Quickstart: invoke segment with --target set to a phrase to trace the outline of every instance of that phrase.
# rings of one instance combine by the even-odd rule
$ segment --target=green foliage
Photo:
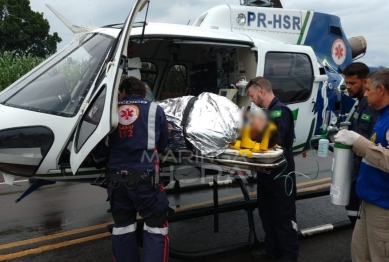
[[[187,78],[186,67],[181,65],[178,65],[171,67],[166,80],[161,96],[161,99],[172,98],[179,97],[183,95],[187,86]]]
[[[157,69],[155,65],[151,63],[147,62],[143,62],[142,64],[141,75],[142,81],[146,81],[153,90],[157,75]]]
[[[0,90],[3,90],[21,77],[30,71],[46,59],[43,58],[34,57],[34,56],[30,54],[26,56],[22,56],[9,52],[0,53]]]
[[[31,10],[30,4],[30,0],[0,0],[0,52],[10,51],[20,55],[28,55],[30,54],[39,57],[45,57],[54,54],[57,48],[57,43],[61,42],[62,40],[57,33],[49,34],[50,26],[47,20],[43,18],[43,13],[35,12]]]
[[[77,60],[70,63],[63,63],[59,65],[58,66],[58,70],[65,76],[70,93],[76,85],[81,75],[86,68],[87,63],[88,65],[88,60],[78,61]]]

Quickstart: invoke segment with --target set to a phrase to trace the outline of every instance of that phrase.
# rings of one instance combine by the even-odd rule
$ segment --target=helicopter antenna
[[[147,2],[147,7],[146,11],[144,24],[143,27],[141,39],[140,43],[143,43],[144,36],[145,30],[147,23],[147,17],[149,9],[150,1]]]
[[[188,26],[191,20],[189,20],[187,24]]]

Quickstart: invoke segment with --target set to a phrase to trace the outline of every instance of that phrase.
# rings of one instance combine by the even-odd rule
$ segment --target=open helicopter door
[[[316,112],[315,108],[318,89],[320,84],[328,79],[327,75],[321,75],[318,65],[316,57],[311,47],[273,43],[269,44],[259,43],[258,46],[259,59],[258,68],[258,75],[262,75],[270,81],[273,87],[274,94],[293,111],[295,126],[295,130],[293,150],[296,153],[310,148],[310,141],[316,126]]]
[[[118,88],[123,71],[122,65],[125,64],[127,56],[127,50],[130,34],[137,15],[145,6],[150,0],[138,0],[135,4],[123,26],[123,28],[117,39],[116,45],[111,48],[116,49],[111,51],[112,57],[109,58],[110,61],[105,64],[105,76],[99,84],[98,90],[90,101],[85,113],[76,130],[71,150],[70,161],[71,169],[74,175],[82,163],[99,142],[105,138],[109,133],[117,127],[118,120],[117,111]]]

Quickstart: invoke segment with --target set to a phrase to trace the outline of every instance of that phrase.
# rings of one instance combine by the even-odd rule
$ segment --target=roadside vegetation
[[[1,53],[0,54],[0,91],[4,89],[10,85],[38,65],[46,59],[37,57],[30,54],[25,56],[16,54],[11,52],[6,51]]]

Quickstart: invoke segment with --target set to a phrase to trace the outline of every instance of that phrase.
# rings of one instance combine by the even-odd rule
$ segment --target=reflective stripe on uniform
[[[348,210],[347,211],[348,216],[354,217],[358,216],[358,211]]]
[[[136,223],[130,225],[129,226],[117,228],[118,227],[114,227],[112,233],[114,235],[121,235],[133,232],[137,231],[136,230]]]
[[[157,105],[155,102],[151,102],[149,110],[148,121],[148,135],[147,150],[152,150],[154,149],[156,145],[155,139],[155,135],[156,117]]]
[[[367,165],[378,169],[378,167],[377,167],[364,158],[362,159],[362,163],[363,163]]]
[[[168,233],[168,227],[162,228],[154,227],[150,227],[145,224],[144,225],[144,230],[145,230],[150,233],[154,234],[158,234],[167,235]]]

